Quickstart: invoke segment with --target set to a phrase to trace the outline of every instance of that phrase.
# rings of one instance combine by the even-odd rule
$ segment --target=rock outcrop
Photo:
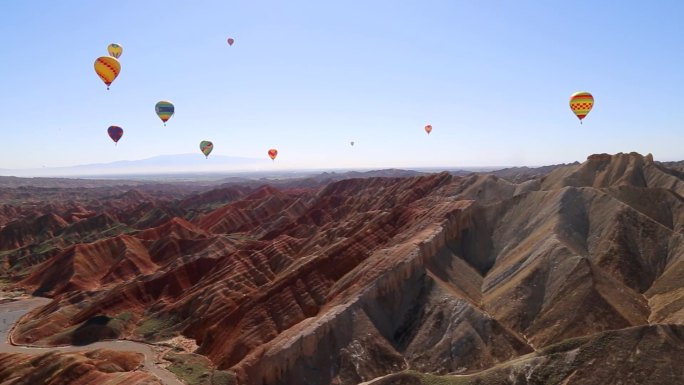
[[[143,359],[142,354],[117,352],[106,350],[97,350],[86,353],[48,353],[37,356],[17,353],[0,353],[0,383],[10,385],[33,384],[59,384],[82,385],[94,384],[105,385],[117,385],[121,384],[136,385],[161,385],[160,381],[155,376],[137,369],[141,366]]]

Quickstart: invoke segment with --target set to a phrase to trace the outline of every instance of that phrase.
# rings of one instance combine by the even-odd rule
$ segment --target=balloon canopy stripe
[[[571,103],[571,108],[575,109],[579,109],[590,108],[593,106],[593,103]]]
[[[114,67],[113,67],[106,62],[102,60],[98,59],[98,61],[108,69],[111,71],[112,75],[116,75],[117,73],[117,72]]]

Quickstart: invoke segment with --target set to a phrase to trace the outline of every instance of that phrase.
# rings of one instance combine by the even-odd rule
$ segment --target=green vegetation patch
[[[180,354],[169,352],[163,358],[173,363],[167,368],[179,378],[190,385],[233,385],[237,383],[234,374],[230,372],[214,370],[210,360],[203,356],[195,354]]]
[[[153,316],[144,320],[136,330],[135,333],[140,335],[147,339],[154,341],[164,340],[174,336],[174,328],[178,325],[178,321],[175,317],[171,316],[167,318],[159,318]]]
[[[125,311],[127,312],[124,312],[117,314],[114,318],[125,324],[126,323],[127,323],[132,319],[133,315],[133,313],[129,311]]]

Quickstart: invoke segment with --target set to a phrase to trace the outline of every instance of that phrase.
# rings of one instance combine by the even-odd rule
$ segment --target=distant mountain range
[[[198,188],[223,185],[238,184],[256,187],[266,183],[283,188],[293,188],[305,186],[312,188],[345,179],[382,177],[401,178],[421,176],[443,172],[456,176],[463,176],[486,173],[517,183],[539,177],[565,164],[537,167],[487,168],[450,169],[444,168],[393,169],[357,170],[340,169],[332,170],[293,170],[271,169],[260,164],[256,159],[219,156],[209,161],[202,159],[198,160],[194,153],[181,155],[168,155],[140,160],[50,168],[12,170],[0,169],[0,187],[16,188],[20,186],[46,188],[103,187],[108,186],[145,186],[149,184],[168,183],[191,186]]]
[[[0,169],[0,177],[37,177],[46,178],[75,177],[111,179],[181,181],[211,180],[215,181],[229,176],[238,177],[237,181],[252,180],[256,176],[260,178],[287,178],[306,177],[323,173],[320,177],[335,180],[358,177],[379,177],[383,176],[398,177],[415,176],[450,170],[450,168],[419,168],[414,171],[393,169],[363,170],[340,169],[333,171],[329,169],[289,170],[273,169],[268,159],[247,158],[216,155],[205,158],[197,154],[176,154],[174,155],[162,155],[140,160],[124,160],[111,162],[58,167],[48,167],[24,169]],[[503,168],[481,168],[451,169],[453,175],[465,175],[475,172],[486,172]]]
[[[60,167],[48,167],[28,169],[0,169],[0,175],[26,177],[85,176],[118,175],[168,173],[180,173],[215,172],[254,169],[268,165],[271,161],[262,159],[225,156],[217,155],[205,158],[200,154],[177,154],[175,155],[162,155],[140,160],[125,160],[106,163],[101,163]]]

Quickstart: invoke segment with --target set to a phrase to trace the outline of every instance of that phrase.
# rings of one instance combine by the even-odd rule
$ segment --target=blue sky
[[[214,154],[265,159],[268,148],[276,147],[280,153],[273,167],[281,168],[539,165],[584,160],[589,153],[629,151],[652,152],[657,160],[684,160],[684,2],[604,1],[588,3],[549,1],[197,1],[121,1],[113,3],[82,1],[6,1],[0,8],[0,169],[61,166],[147,158],[164,154],[199,153],[198,143],[205,139],[214,141]],[[109,92],[93,70],[93,62],[112,41],[123,45],[122,71]],[[582,126],[567,106],[570,93],[589,90],[597,101]],[[165,128],[154,112],[155,102],[165,99],[175,102],[177,112]],[[116,148],[105,132],[109,125],[123,126],[125,134]],[[435,128],[429,137],[422,129],[429,122]],[[229,36],[236,40],[232,48],[225,42]]]

